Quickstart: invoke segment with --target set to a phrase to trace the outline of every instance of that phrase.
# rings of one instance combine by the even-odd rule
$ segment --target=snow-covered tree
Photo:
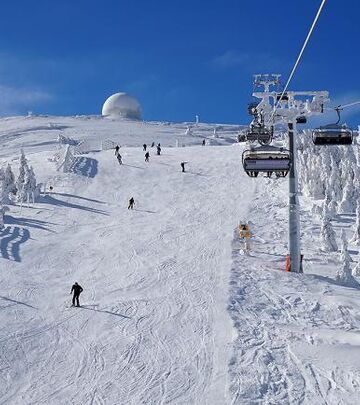
[[[354,233],[352,239],[351,238],[351,243],[352,243],[359,246],[360,244],[360,202],[359,200],[357,204],[356,215],[356,220]]]
[[[36,182],[36,178],[32,167],[30,167],[26,166],[25,176],[24,181],[21,188],[18,193],[18,201],[23,201],[21,202],[30,201],[35,201],[39,195],[39,191]]]
[[[185,134],[186,135],[192,135],[192,130],[190,126],[187,126],[187,128]]]
[[[19,175],[17,179],[16,184],[17,190],[21,190],[25,181],[25,178],[26,172],[28,168],[27,160],[25,156],[24,152],[21,148],[21,153],[19,171]]]
[[[15,177],[12,171],[10,164],[8,164],[3,175],[3,177],[1,186],[1,204],[13,204],[14,197],[17,191],[17,189],[15,183]]]
[[[336,236],[331,223],[330,219],[328,215],[324,215],[321,227],[320,234],[322,245],[322,249],[326,252],[334,252],[338,250],[338,248],[336,240]]]
[[[360,277],[360,260],[359,260],[354,268],[352,272],[352,275],[355,277]]]
[[[341,262],[343,262],[347,261],[352,262],[351,256],[350,255],[348,251],[348,244],[346,234],[344,230],[342,230],[341,235],[341,248],[340,252],[341,256]]]
[[[347,244],[346,235],[343,229],[341,237],[342,241],[341,254],[341,265],[337,272],[336,276],[336,280],[342,284],[348,286],[357,286],[358,284],[354,277],[353,277],[351,268],[351,264],[350,264],[352,260],[348,252],[347,248]]]
[[[338,270],[336,276],[336,280],[340,283],[346,286],[354,287],[358,286],[358,284],[354,277],[353,278],[350,262],[346,261],[341,264],[341,266]]]
[[[9,211],[9,208],[6,206],[1,206],[0,209],[0,229],[1,231],[4,227],[4,218],[5,212]]]
[[[328,185],[328,189],[332,191],[332,198],[336,203],[340,203],[342,199],[341,181],[340,172],[337,161],[332,156],[331,161],[331,173],[329,177]]]
[[[353,184],[353,180],[351,176],[347,176],[347,178],[345,181],[345,188],[344,188],[342,200],[339,205],[338,210],[339,213],[350,213],[354,212],[355,207],[354,204],[353,191],[354,189]]]
[[[33,168],[28,166],[28,163],[23,150],[21,150],[20,164],[19,171],[19,175],[16,183],[17,191],[17,200],[20,202],[31,201],[35,201],[39,194],[38,188],[36,184],[36,178],[34,173]]]
[[[337,209],[336,211],[337,206],[336,202],[332,196],[332,190],[331,190],[328,188],[327,187],[325,194],[324,206],[325,204],[327,208],[327,213],[331,219],[332,218],[336,215]]]

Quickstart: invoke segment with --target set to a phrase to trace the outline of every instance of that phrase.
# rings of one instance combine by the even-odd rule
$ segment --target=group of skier
[[[143,146],[143,151],[146,152],[145,155],[145,162],[149,162],[150,153],[149,152],[147,149],[148,148],[147,144],[144,143]],[[159,142],[156,148],[157,150],[157,155],[161,155],[161,145]],[[153,147],[155,146],[155,142],[152,142],[151,147]]]

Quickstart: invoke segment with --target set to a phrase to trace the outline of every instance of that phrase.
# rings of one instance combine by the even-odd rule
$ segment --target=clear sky
[[[137,97],[142,104],[144,120],[191,121],[197,113],[201,120],[209,122],[248,123],[246,105],[251,99],[253,73],[282,73],[284,82],[300,50],[321,0],[191,0],[100,0],[0,0],[0,115],[25,114],[29,109],[35,113],[61,115],[98,114],[105,99],[114,92],[125,91]],[[360,100],[359,52],[360,28],[359,18],[360,4],[358,0],[328,0],[321,18],[293,82],[290,88],[301,90],[329,90],[334,103]],[[345,119],[354,125],[360,123],[360,108],[355,108],[345,114]]]

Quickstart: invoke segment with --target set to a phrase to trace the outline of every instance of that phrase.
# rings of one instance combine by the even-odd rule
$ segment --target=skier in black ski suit
[[[145,155],[145,162],[149,162],[149,158],[150,156],[149,152],[146,152]]]
[[[157,149],[157,155],[160,155],[161,153],[161,148],[158,144]]]
[[[147,145],[145,144],[143,144],[143,151],[146,151],[147,147]]]
[[[83,289],[76,281],[72,287],[70,294],[73,292],[73,294],[72,305],[75,306],[75,299],[77,303],[76,307],[77,306],[80,307],[79,301],[79,297]]]
[[[120,145],[116,145],[115,150],[115,156],[117,156],[119,152],[120,147],[118,146]]]
[[[133,197],[131,197],[129,201],[128,209],[133,209],[135,202]]]

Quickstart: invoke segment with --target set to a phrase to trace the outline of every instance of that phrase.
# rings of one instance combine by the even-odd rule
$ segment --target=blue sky
[[[251,99],[253,73],[282,73],[285,82],[321,1],[287,0],[268,1],[234,0],[182,1],[70,0],[1,0],[0,33],[0,114],[23,114],[30,110],[40,114],[71,115],[100,113],[103,101],[114,92],[125,91],[135,95],[142,103],[144,119],[179,121],[193,120],[196,113],[202,121],[213,122],[247,123],[246,105]],[[292,84],[290,88],[305,90],[329,90],[334,102],[360,100],[360,91],[358,69],[360,62],[359,41],[360,37],[359,2],[355,0],[342,1],[328,0],[315,32]],[[345,119],[354,125],[360,123],[360,108],[347,111]]]

